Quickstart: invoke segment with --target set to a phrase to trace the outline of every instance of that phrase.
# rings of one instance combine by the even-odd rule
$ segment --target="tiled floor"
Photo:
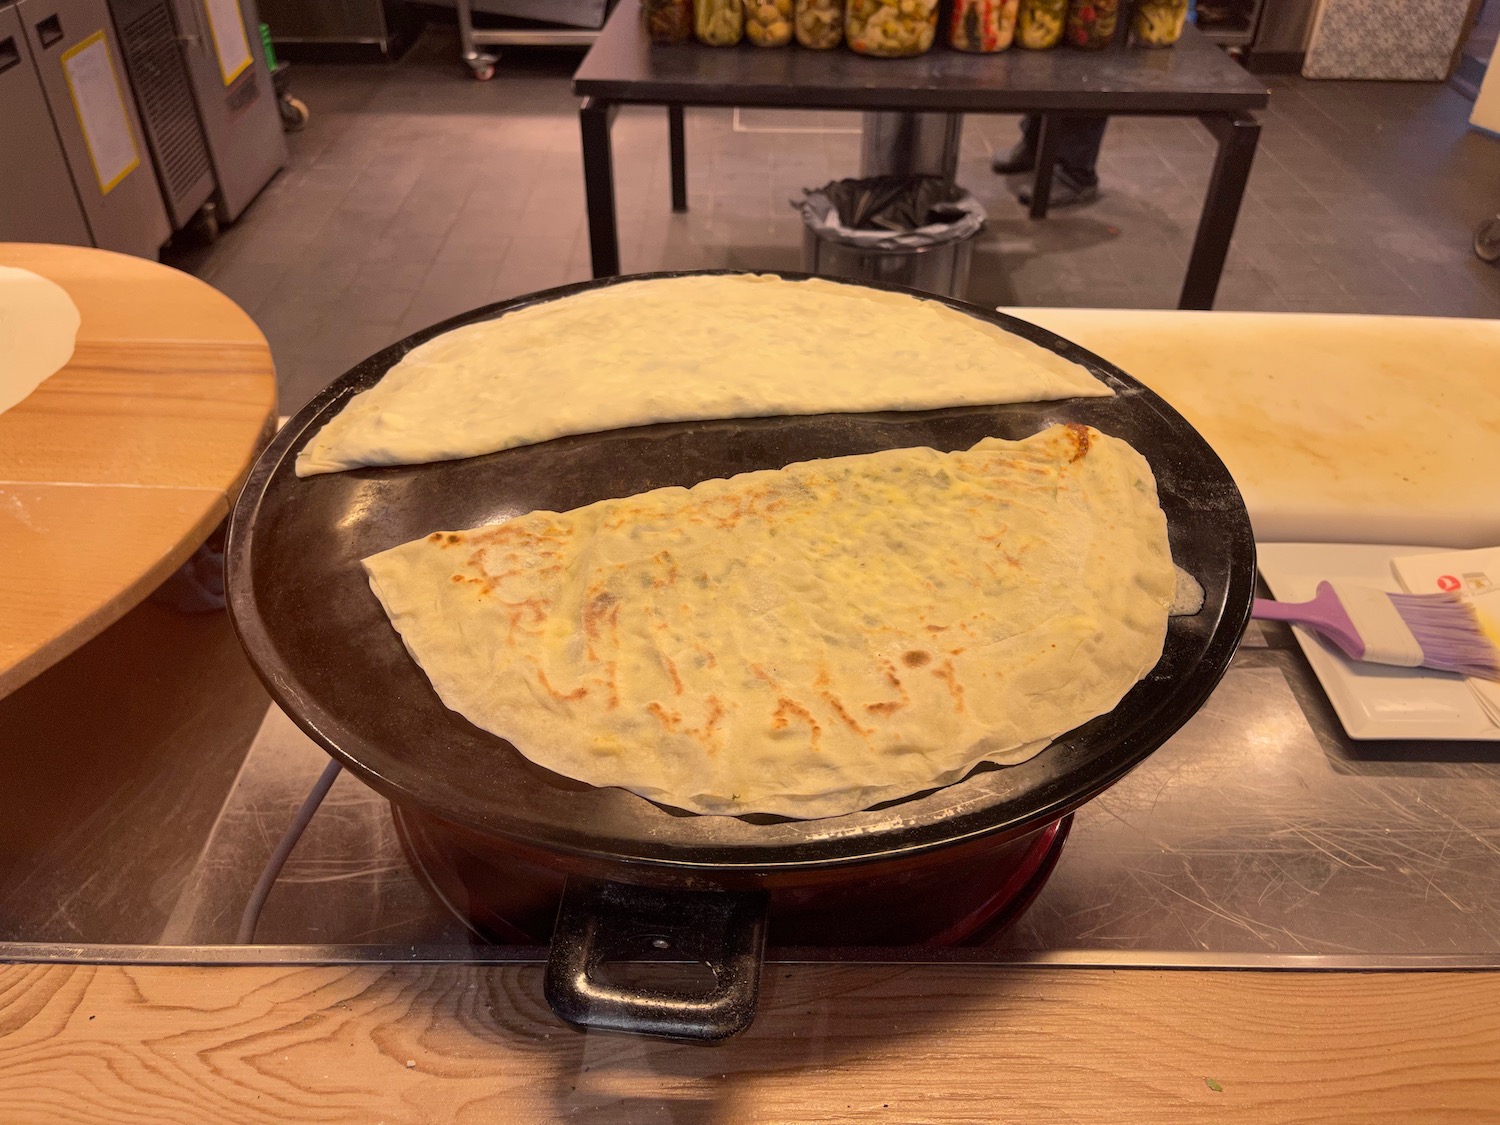
[[[298,67],[293,88],[312,107],[312,124],[291,139],[292,163],[215,246],[178,259],[244,305],[273,344],[287,412],[366,355],[425,325],[480,304],[589,276],[576,103],[568,84],[577,53],[511,50],[492,83],[474,83],[458,63],[451,29],[433,28],[405,61],[393,67]],[[1218,308],[1500,317],[1500,270],[1478,263],[1469,250],[1473,228],[1500,208],[1500,141],[1466,129],[1469,102],[1437,84],[1323,83],[1277,77],[1249,190],[1219,295]],[[1213,142],[1197,123],[1180,119],[1115,119],[1100,160],[1103,195],[1097,204],[1032,224],[987,161],[1016,136],[1013,118],[970,117],[966,122],[959,180],[985,202],[992,218],[977,251],[969,298],[987,304],[1171,307],[1175,302],[1211,164]],[[665,112],[641,107],[621,112],[614,131],[623,264],[627,271],[694,267],[797,268],[801,225],[786,200],[800,188],[858,172],[858,115],[688,110],[689,214],[669,212]]]

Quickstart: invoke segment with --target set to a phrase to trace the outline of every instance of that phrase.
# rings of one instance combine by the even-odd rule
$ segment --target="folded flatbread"
[[[66,290],[51,280],[23,269],[0,266],[0,412],[4,412],[28,397],[40,384],[65,366],[72,357],[81,320],[80,312]]]
[[[433,534],[365,559],[373,591],[445,704],[544,767],[597,786],[620,786],[659,802],[698,812],[823,818],[957,781],[980,762],[1019,763],[1057,736],[1110,709],[1159,660],[1176,583],[1164,519],[1147,462],[1127,444],[1084,426],[1053,426],[1020,443],[987,439],[965,452],[906,449],[817,461],[600,502],[566,513],[534,512],[497,525]]]
[[[790,281],[760,274],[670,278],[620,284],[534,305],[440,335],[410,352],[372,388],[354,397],[297,455],[299,477],[363,466],[422,463],[463,458],[576,434],[669,421],[883,410],[918,410],[961,405],[1039,401],[1113,393],[1081,366],[997,326],[930,300],[824,280]]]

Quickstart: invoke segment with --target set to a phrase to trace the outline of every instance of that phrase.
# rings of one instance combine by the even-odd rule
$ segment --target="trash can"
[[[893,283],[944,296],[963,298],[967,292],[975,237],[981,232],[986,216],[983,206],[971,195],[938,177],[889,176],[836,182],[806,193],[796,204],[803,217],[803,271],[820,276]]]

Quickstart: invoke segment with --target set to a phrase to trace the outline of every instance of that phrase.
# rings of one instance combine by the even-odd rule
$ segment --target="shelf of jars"
[[[895,58],[924,54],[942,38],[948,48],[975,53],[995,53],[1009,49],[1044,50],[1065,47],[1087,50],[1105,49],[1120,35],[1143,47],[1170,47],[1178,40],[1188,16],[1189,0],[974,0],[828,0],[642,0],[646,30],[653,42],[663,44],[695,42],[710,47],[732,47],[744,41],[761,48],[847,49],[868,57]]]

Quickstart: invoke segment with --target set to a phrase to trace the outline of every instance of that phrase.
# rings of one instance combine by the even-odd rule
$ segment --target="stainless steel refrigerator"
[[[272,31],[278,54],[286,58],[310,61],[389,61],[400,56],[419,32],[424,18],[403,0],[260,0],[261,14]]]
[[[0,151],[8,155],[0,164],[0,241],[29,241],[90,245],[92,239],[46,99],[16,7],[0,5]]]
[[[172,231],[167,216],[104,0],[21,0],[12,11],[21,28],[72,183],[74,199],[81,208],[93,245],[154,259]],[[34,140],[41,135],[35,105],[22,116],[0,106],[0,118],[16,117]],[[65,211],[70,207],[65,192],[52,197],[29,195],[28,209],[53,204]],[[2,128],[15,128],[16,121],[8,121]]]
[[[217,190],[207,139],[200,118],[184,51],[169,0],[108,0],[126,66],[173,228],[181,230],[202,216],[206,223],[216,219],[207,209]]]
[[[216,181],[219,218],[232,222],[288,159],[279,110],[259,31],[259,17],[253,0],[169,0],[179,33]]]

